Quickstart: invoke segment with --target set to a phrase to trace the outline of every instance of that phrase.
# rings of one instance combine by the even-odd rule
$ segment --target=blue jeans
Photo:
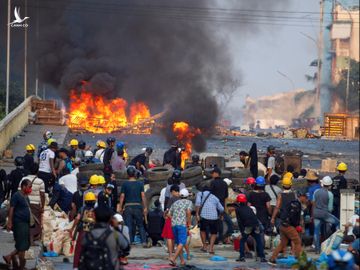
[[[139,229],[141,241],[142,243],[146,243],[147,242],[145,228],[144,229],[143,216],[143,212],[142,208],[128,206],[128,207],[125,208],[124,213],[124,219],[126,226],[128,226],[129,230],[130,242],[133,243],[134,241],[134,234],[136,227]]]
[[[233,228],[233,224],[231,218],[228,214],[224,213],[223,214],[223,220],[219,219],[219,236],[218,240],[221,241],[223,241],[224,236],[227,237],[231,236],[234,232]],[[226,233],[224,231],[223,221],[227,224],[228,229]]]
[[[333,215],[329,213],[324,217],[320,218],[314,218],[314,240],[315,250],[319,252],[320,252],[320,233],[321,225],[324,223],[328,223],[336,226],[337,229],[339,229],[339,227],[340,221]]]
[[[249,236],[251,235],[254,239],[256,242],[256,249],[257,253],[260,258],[265,258],[264,250],[261,235],[260,229],[259,227],[256,227],[252,228],[245,228],[244,232],[242,232],[242,236],[240,242],[240,258],[245,258],[245,243],[246,243]]]

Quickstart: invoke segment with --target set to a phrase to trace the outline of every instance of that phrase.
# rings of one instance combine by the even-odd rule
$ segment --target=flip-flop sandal
[[[11,258],[10,261],[5,257],[7,256],[3,256],[3,259],[7,265],[11,265]]]
[[[171,260],[169,260],[169,265],[172,266],[176,267],[177,266],[175,261]]]
[[[214,251],[210,252],[209,250],[209,254],[214,255],[216,253]]]
[[[200,250],[205,253],[207,253],[207,250],[203,248],[200,249]]]

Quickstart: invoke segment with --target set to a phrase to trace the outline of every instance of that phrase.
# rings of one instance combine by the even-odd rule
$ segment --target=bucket
[[[240,238],[235,238],[234,240],[233,238],[233,243],[234,249],[235,251],[239,251],[240,247]]]

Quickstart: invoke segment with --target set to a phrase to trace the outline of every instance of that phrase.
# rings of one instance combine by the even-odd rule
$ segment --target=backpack
[[[85,240],[84,244],[82,248],[79,266],[78,270],[115,270],[113,263],[112,265],[112,260],[111,256],[110,251],[106,243],[107,238],[114,232],[108,227],[98,238],[95,238],[91,232],[85,234]]]
[[[293,226],[295,227],[300,225],[301,213],[302,209],[301,207],[301,203],[297,200],[293,200],[287,205],[285,209],[286,213],[286,217],[283,223],[287,224],[288,225]]]

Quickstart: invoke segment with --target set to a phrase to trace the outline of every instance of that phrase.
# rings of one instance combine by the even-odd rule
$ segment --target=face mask
[[[31,194],[32,190],[32,189],[30,186],[28,189],[27,187],[24,191],[24,193],[28,195],[29,194]]]

